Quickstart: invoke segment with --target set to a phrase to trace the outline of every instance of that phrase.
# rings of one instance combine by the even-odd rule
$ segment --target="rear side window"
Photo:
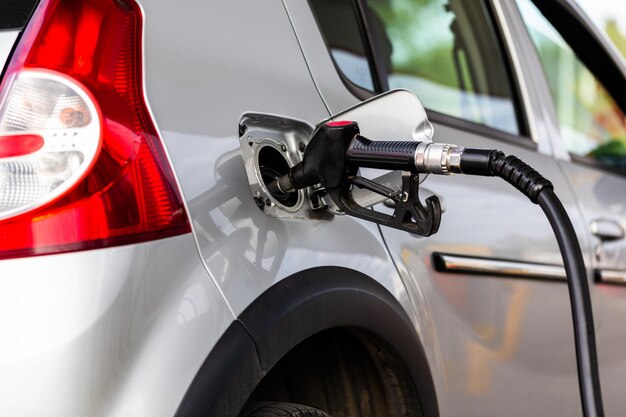
[[[577,56],[575,52],[559,33],[530,0],[518,0],[517,2],[541,61],[556,109],[561,132],[561,136],[568,151],[575,156],[587,158],[606,166],[626,170],[626,116],[602,83]]]
[[[38,2],[38,0],[0,0],[0,30],[20,29],[24,27]]]
[[[338,44],[336,31],[342,29],[345,39],[361,38],[367,41],[360,56],[362,60],[375,59],[370,65],[360,64],[361,73],[374,80],[364,88],[373,89],[378,76],[381,89],[405,88],[417,94],[428,109],[461,119],[483,125],[513,134],[520,134],[520,130],[511,81],[497,36],[484,0],[369,0],[360,2],[347,0],[310,0],[337,67],[354,84],[364,87],[364,83],[353,75],[355,68],[338,58],[334,50]],[[338,21],[331,27],[322,23],[340,8],[353,8],[353,16],[364,16],[364,25],[345,25]],[[373,51],[368,57],[368,45],[372,45]]]
[[[362,35],[363,29],[360,25],[358,13],[352,0],[312,0],[311,4],[334,61],[346,78],[358,87],[368,91],[374,92],[374,81],[366,48]]]

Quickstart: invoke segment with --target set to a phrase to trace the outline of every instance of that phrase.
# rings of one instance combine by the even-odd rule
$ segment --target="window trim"
[[[538,144],[528,136],[512,134],[489,126],[477,123],[426,108],[426,112],[430,121],[434,123],[457,129],[476,134],[480,136],[496,140],[528,150],[534,151],[538,151]]]
[[[626,170],[603,164],[592,158],[575,154],[569,152],[570,159],[572,163],[583,166],[590,169],[593,169],[621,176],[622,177],[626,177]]]
[[[494,9],[493,0],[484,0],[489,18],[493,26],[496,43],[501,55],[506,75],[511,83],[512,100],[519,132],[517,135],[483,124],[471,121],[426,108],[427,113],[432,121],[448,126],[468,131],[499,140],[528,149],[537,150],[538,144],[530,135],[530,128],[521,90],[521,86],[514,66],[512,53],[509,48],[504,37],[502,23]],[[311,4],[312,0],[308,0],[309,6],[330,57],[340,78],[350,93],[360,100],[366,100],[388,90],[387,81],[382,79],[380,72],[382,65],[376,49],[373,45],[368,31],[372,24],[370,14],[366,13],[365,0],[352,0],[352,5],[355,10],[360,29],[365,29],[361,33],[361,37],[368,55],[367,60],[374,60],[374,66],[370,61],[370,71],[375,90],[373,92],[362,88],[353,83],[343,72],[330,52],[330,48],[321,28],[318,18]],[[387,90],[380,90],[380,86],[387,86]],[[363,18],[367,21],[362,23]],[[364,39],[364,33],[367,35]]]
[[[505,26],[500,15],[497,11],[493,0],[485,0],[488,14],[494,27],[497,43],[504,61],[505,70],[509,79],[512,84],[511,93],[512,91],[512,98],[518,124],[519,134],[510,136],[527,139],[530,143],[528,147],[537,148],[537,141],[533,140],[530,131],[529,115],[525,108],[524,95],[522,92],[522,86],[515,66],[512,48],[514,46],[508,44],[505,35]]]
[[[374,46],[371,35],[372,19],[364,0],[353,0],[353,7],[357,13],[356,17],[358,21],[359,28],[362,30],[361,37],[368,55],[368,59],[370,66],[370,72],[372,76],[375,94],[380,94],[389,89],[388,84],[388,80],[384,79],[381,75],[384,69],[384,66],[377,50]]]

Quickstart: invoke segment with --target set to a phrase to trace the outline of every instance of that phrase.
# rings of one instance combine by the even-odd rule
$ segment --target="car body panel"
[[[184,396],[187,387],[211,349],[233,318],[223,299],[201,263],[191,233],[181,236],[148,243],[72,253],[1,261],[0,266],[0,323],[4,342],[0,346],[0,390],[11,395],[3,395],[0,406],[3,415],[38,416],[172,416]]]
[[[263,291],[281,279],[295,272],[319,265],[345,266],[384,281],[386,288],[402,299],[403,289],[376,225],[346,217],[337,217],[332,221],[282,221],[270,218],[261,212],[252,199],[239,146],[237,127],[240,116],[247,111],[284,115],[314,124],[329,116],[307,70],[291,25],[282,3],[278,1],[255,5],[242,1],[230,2],[217,13],[211,13],[212,6],[200,1],[190,6],[188,13],[173,20],[172,15],[176,5],[165,7],[159,2],[142,1],[146,16],[146,78],[147,94],[160,127],[189,209],[193,227],[204,262],[237,315]],[[182,47],[167,33],[156,30],[166,21],[176,29],[193,28],[195,41],[185,46],[192,54],[178,52],[178,60],[171,57]],[[179,68],[213,74],[200,86],[180,84]],[[262,15],[264,27],[272,27],[271,31],[241,30],[257,24]],[[240,71],[257,62],[253,74],[242,79]],[[205,115],[201,118],[192,118],[184,112],[188,107]],[[202,88],[215,94],[192,94],[194,89]],[[230,17],[238,20],[240,26],[233,26]],[[230,40],[228,45],[220,41],[224,37]],[[174,84],[182,91],[172,91]],[[272,42],[272,48],[263,48]],[[231,97],[224,102],[224,95]]]
[[[358,271],[378,281],[404,305],[418,333],[422,335],[429,359],[434,367],[440,367],[436,340],[428,336],[431,332],[428,306],[413,306],[376,225],[344,216],[335,217],[332,221],[285,221],[268,217],[256,205],[252,197],[239,147],[237,124],[241,115],[249,111],[274,114],[303,120],[313,125],[330,116],[310,76],[285,9],[281,1],[258,3],[232,1],[220,8],[220,14],[211,14],[211,4],[199,1],[189,5],[187,13],[181,13],[178,6],[143,0],[142,5],[146,14],[146,78],[147,94],[158,123],[188,206],[194,232],[203,261],[237,316],[264,291],[289,275],[319,265],[340,266]],[[208,75],[200,87],[179,81],[181,68]],[[174,33],[194,31],[185,47],[171,39],[171,32],[158,31],[166,22]],[[189,108],[204,115],[196,120],[186,113]],[[261,21],[265,30],[253,30]],[[198,95],[199,88],[209,93]],[[241,71],[249,75],[242,79]]]
[[[6,30],[4,31],[0,31],[0,68],[4,68],[6,62],[12,51],[17,38],[20,32],[16,30]]]
[[[0,266],[0,325],[4,340],[0,347],[0,388],[6,394],[0,397],[0,414],[26,416],[173,416],[189,385],[214,345],[235,317],[203,266],[192,233],[180,236],[104,249],[69,252],[61,254],[2,260]],[[20,34],[20,30],[2,30],[0,34],[0,65],[4,67]]]

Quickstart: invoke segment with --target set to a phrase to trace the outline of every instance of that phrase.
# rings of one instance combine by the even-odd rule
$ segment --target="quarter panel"
[[[258,209],[250,192],[238,140],[238,122],[242,114],[249,111],[282,115],[315,124],[329,115],[311,77],[283,4],[280,0],[261,2],[231,1],[220,4],[219,10],[206,1],[187,2],[183,9],[176,3],[153,0],[144,0],[142,4],[146,14],[146,91],[169,152],[188,207],[202,259],[236,315],[240,313],[265,290],[285,277],[302,270],[321,265],[344,266],[364,273],[378,280],[392,293],[407,304],[406,293],[385,247],[377,226],[345,217],[337,217],[331,221],[286,221],[269,218]]]
[[[192,236],[186,235],[149,243],[98,250],[2,261],[0,265],[0,326],[3,332],[3,342],[0,346],[0,391],[11,394],[0,396],[0,414],[26,416],[172,416],[207,354],[233,319],[219,292],[200,263]]]
[[[345,267],[362,273],[378,281],[401,303],[423,341],[431,366],[441,367],[436,342],[432,337],[429,308],[412,306],[376,225],[346,217],[336,217],[331,221],[287,221],[270,218],[260,211],[252,198],[239,148],[238,121],[245,112],[258,112],[300,119],[312,125],[330,116],[310,74],[283,3],[278,0],[255,2],[236,0],[215,4],[199,0],[186,2],[184,8],[174,2],[155,0],[142,0],[146,18],[146,92],[170,156],[190,214],[193,230],[203,262],[234,313],[238,315],[266,290],[286,277],[303,270],[323,265]]]

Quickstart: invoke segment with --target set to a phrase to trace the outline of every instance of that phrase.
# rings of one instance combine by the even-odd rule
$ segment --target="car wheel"
[[[264,403],[254,403],[249,405],[239,417],[331,417],[326,413],[317,409],[302,405],[289,403],[269,402]]]

